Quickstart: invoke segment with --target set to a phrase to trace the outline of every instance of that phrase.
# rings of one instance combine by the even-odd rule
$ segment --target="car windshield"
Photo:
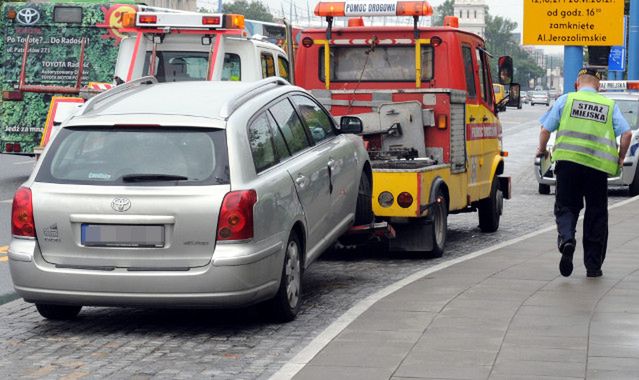
[[[50,150],[46,155],[35,181],[53,183],[101,185],[119,185],[128,184],[161,186],[229,184],[228,157],[224,130],[196,128],[140,127],[118,127],[116,128],[63,128],[53,141]]]
[[[637,130],[638,128],[639,100],[616,100],[616,104],[617,104],[624,117],[628,122],[632,130]]]

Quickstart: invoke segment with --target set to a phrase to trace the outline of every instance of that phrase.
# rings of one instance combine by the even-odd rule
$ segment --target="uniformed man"
[[[583,234],[584,262],[588,277],[602,277],[601,267],[606,254],[608,230],[607,195],[607,178],[618,174],[629,146],[632,134],[629,126],[614,101],[597,93],[601,76],[595,69],[584,68],[579,71],[575,87],[577,91],[559,97],[548,112],[540,120],[542,126],[536,155],[548,155],[546,148],[551,132],[557,132],[552,158],[555,163],[556,195],[554,210],[558,233],[558,246],[561,256],[559,265],[560,273],[565,277],[570,276],[573,270],[572,259],[576,244],[575,236],[577,221],[585,199],[586,205]],[[616,143],[616,136],[621,136],[619,150]]]

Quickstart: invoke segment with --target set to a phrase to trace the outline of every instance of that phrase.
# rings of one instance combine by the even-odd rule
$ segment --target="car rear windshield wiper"
[[[188,177],[178,175],[160,174],[151,174],[146,173],[142,174],[129,174],[122,176],[123,182],[134,182],[155,181],[173,181],[188,180]]]

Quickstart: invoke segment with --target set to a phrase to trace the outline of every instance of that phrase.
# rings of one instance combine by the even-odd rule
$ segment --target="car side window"
[[[289,64],[287,60],[283,57],[278,55],[278,60],[279,76],[287,80],[288,81],[290,81],[289,74]]]
[[[476,98],[476,91],[474,71],[473,67],[472,54],[471,48],[468,46],[463,46],[462,48],[464,69],[465,69],[465,75],[467,91],[469,98]]]
[[[284,99],[271,107],[270,112],[277,123],[290,153],[294,154],[302,150],[311,145],[309,141],[301,121],[294,109],[292,105],[288,99]]]
[[[253,120],[249,126],[249,142],[254,163],[256,170],[258,173],[278,163],[279,159],[272,134],[272,129],[267,115],[264,111],[258,117]]]
[[[261,59],[262,77],[265,78],[269,77],[274,76],[276,75],[275,70],[275,64],[274,59],[272,54],[264,52],[262,52],[261,55]]]
[[[271,132],[273,136],[273,139],[276,152],[280,159],[280,161],[290,156],[290,154],[282,133],[276,123],[272,116],[269,112],[266,112],[271,128]]]
[[[297,95],[290,97],[296,106],[304,123],[310,131],[313,139],[316,143],[335,135],[332,126],[332,122],[330,118],[319,105],[309,98],[301,95]]]

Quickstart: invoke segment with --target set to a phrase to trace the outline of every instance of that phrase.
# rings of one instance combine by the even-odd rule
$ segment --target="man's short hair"
[[[584,67],[578,72],[578,76],[585,75],[589,75],[594,77],[599,80],[603,79],[602,78],[602,76],[600,72],[595,69],[586,67]]]

